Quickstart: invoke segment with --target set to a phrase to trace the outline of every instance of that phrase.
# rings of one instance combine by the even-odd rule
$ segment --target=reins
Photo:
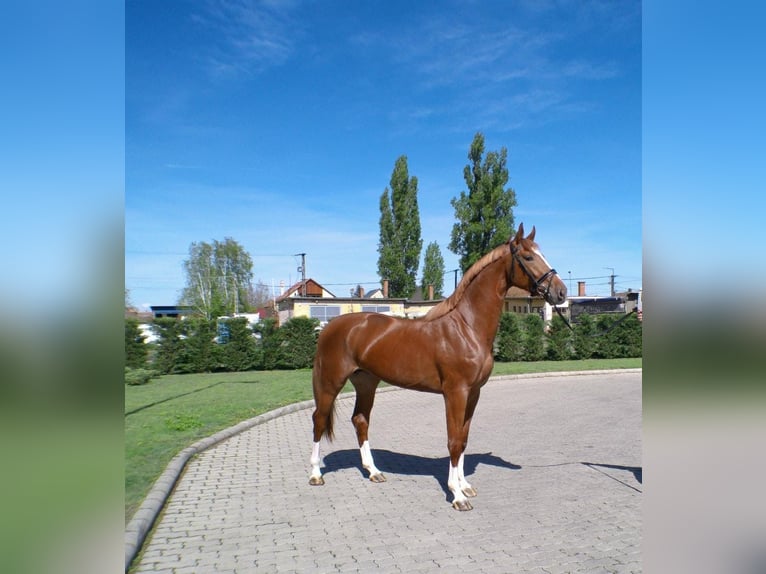
[[[602,336],[608,333],[612,330],[623,321],[627,319],[632,314],[636,313],[636,309],[634,309],[626,314],[621,318],[613,323],[606,329],[600,332],[587,335],[593,337]],[[567,319],[563,314],[561,310],[558,306],[554,306],[555,309],[560,318],[561,318],[567,327],[568,327],[574,334],[575,330]]]

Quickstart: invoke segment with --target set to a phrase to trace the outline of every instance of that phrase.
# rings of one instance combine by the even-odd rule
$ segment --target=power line
[[[571,279],[579,281],[585,280],[598,279],[607,279],[611,276],[608,275],[604,276],[584,277],[578,277],[580,278],[574,277]]]
[[[127,254],[152,255],[181,255],[188,256],[189,252],[160,251],[140,250],[129,249],[124,251]],[[249,254],[252,259],[269,257],[280,258],[293,257],[293,254]]]

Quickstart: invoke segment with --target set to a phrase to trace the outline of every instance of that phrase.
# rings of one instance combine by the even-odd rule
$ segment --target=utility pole
[[[306,253],[299,253],[294,256],[301,256],[301,264],[298,268],[297,271],[301,273],[302,279],[301,289],[300,291],[302,297],[306,297],[306,266],[305,259]]]
[[[605,267],[605,269],[607,269],[611,270],[610,281],[610,289],[611,297],[615,297],[615,285],[614,281],[615,279],[614,268],[609,267]]]
[[[457,274],[459,270],[460,269],[456,269],[448,271],[448,273],[454,273],[454,289],[456,289],[458,281],[457,280]]]

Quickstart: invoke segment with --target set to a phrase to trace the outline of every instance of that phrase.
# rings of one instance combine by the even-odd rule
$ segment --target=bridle
[[[554,267],[550,269],[537,279],[527,266],[522,258],[519,254],[519,249],[510,244],[511,252],[513,258],[533,283],[533,290],[540,295],[547,301],[551,285],[553,278],[557,273]],[[544,291],[540,287],[547,281]]]
[[[519,249],[511,244],[510,246],[513,260],[517,262],[521,268],[533,283],[533,289],[547,301],[551,285],[553,278],[557,273],[555,269],[551,268],[540,277],[536,278],[529,269],[522,258],[519,254]],[[552,305],[559,316],[570,330],[574,332],[574,329],[563,314],[558,305]],[[547,284],[544,291],[541,290],[541,285],[547,280]]]

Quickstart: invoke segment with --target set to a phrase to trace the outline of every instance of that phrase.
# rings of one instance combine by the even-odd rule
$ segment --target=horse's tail
[[[327,416],[327,420],[326,424],[325,435],[328,441],[332,442],[334,438],[334,418],[336,407],[335,401],[333,399],[333,405]]]
[[[315,410],[313,415],[315,431],[318,427],[322,429],[322,434],[331,442],[334,438],[334,418],[336,407],[335,401],[337,394],[329,393],[323,388],[322,381],[322,362],[317,353],[313,367],[312,382],[315,405]],[[319,438],[315,436],[315,441]]]

